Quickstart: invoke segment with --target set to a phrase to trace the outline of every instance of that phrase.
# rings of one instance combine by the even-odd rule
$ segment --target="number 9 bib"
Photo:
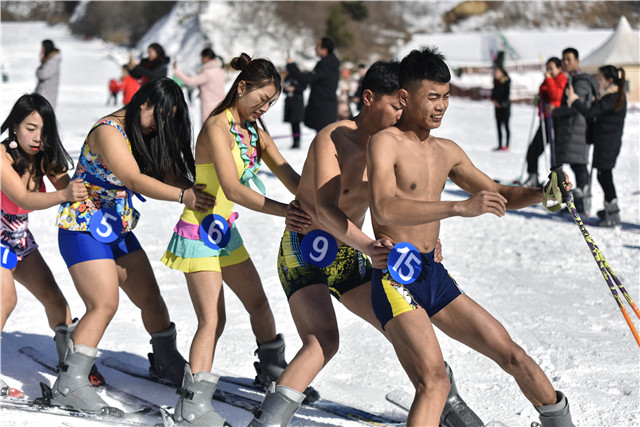
[[[301,250],[303,258],[309,263],[320,268],[326,267],[333,263],[336,257],[338,250],[337,244],[334,238],[328,233],[322,230],[315,230],[310,232],[302,239]]]
[[[1,266],[6,269],[10,270],[16,267],[17,263],[17,256],[15,252],[9,248],[8,248],[3,245],[1,248],[1,252],[0,256],[1,262]]]
[[[200,236],[205,245],[215,250],[221,249],[227,246],[231,237],[231,228],[227,220],[219,214],[210,214],[204,218],[200,226]]]
[[[92,215],[89,228],[92,236],[101,243],[110,243],[116,240],[122,232],[122,221],[119,214],[115,210],[107,208],[103,208]]]
[[[401,284],[408,284],[414,282],[418,277],[421,271],[422,263],[419,251],[411,244],[407,242],[400,242],[393,247],[389,254],[388,261],[388,270],[394,280]]]

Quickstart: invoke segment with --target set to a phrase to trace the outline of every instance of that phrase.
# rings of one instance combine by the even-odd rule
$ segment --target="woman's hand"
[[[198,212],[206,212],[212,209],[215,205],[216,197],[202,191],[207,186],[203,184],[199,184],[184,190],[182,201],[187,207]]]
[[[574,102],[579,99],[579,97],[575,92],[572,86],[573,85],[568,84],[565,93],[567,96],[567,104],[570,108],[573,103]]]
[[[86,187],[82,179],[76,179],[68,183],[67,187],[62,190],[65,198],[65,201],[74,202],[85,200],[88,196],[88,192]]]
[[[301,209],[299,202],[294,200],[287,205],[285,215],[285,223],[287,227],[297,232],[302,232],[308,227],[312,224],[311,216]]]

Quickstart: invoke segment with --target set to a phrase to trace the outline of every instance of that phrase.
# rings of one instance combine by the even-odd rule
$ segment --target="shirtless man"
[[[369,205],[368,186],[366,175],[366,147],[371,135],[398,122],[402,112],[398,95],[398,62],[378,62],[373,64],[363,79],[363,109],[356,118],[328,125],[319,133],[311,144],[296,196],[301,208],[312,216],[312,225],[306,230],[307,236],[314,230],[328,231],[339,247],[336,258],[329,266],[322,268],[303,260],[302,240],[306,236],[287,229],[282,239],[278,258],[279,276],[288,299],[292,315],[303,343],[302,347],[268,391],[250,426],[287,425],[305,397],[302,393],[338,350],[339,338],[337,322],[331,299],[331,294],[351,311],[384,333],[373,312],[371,304],[371,264],[365,255],[372,258],[374,266],[385,266],[391,242],[385,239],[373,240],[361,231]],[[466,405],[456,392],[453,384],[448,406],[442,413],[449,426],[483,426],[482,422]]]
[[[371,289],[373,309],[394,347],[399,360],[416,388],[415,397],[407,421],[408,426],[437,426],[450,387],[433,324],[448,335],[494,360],[500,367],[513,376],[523,393],[539,412],[542,426],[572,426],[568,401],[562,393],[555,390],[542,370],[511,338],[503,326],[484,309],[463,293],[441,264],[433,263],[433,253],[439,234],[440,219],[456,216],[471,217],[488,213],[503,217],[506,209],[517,209],[542,202],[542,189],[499,185],[475,167],[461,148],[452,141],[433,136],[429,131],[439,127],[448,105],[450,73],[442,55],[435,49],[415,50],[402,60],[400,68],[400,101],[403,107],[403,116],[397,124],[374,135],[368,144],[367,161],[373,227],[376,238],[411,243],[418,251],[422,264],[421,271],[415,262],[411,267],[420,272],[414,282],[402,285],[390,273],[373,268]],[[473,196],[463,201],[441,201],[441,196],[447,177]]]

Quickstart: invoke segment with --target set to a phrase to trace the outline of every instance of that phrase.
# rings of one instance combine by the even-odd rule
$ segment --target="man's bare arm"
[[[438,221],[445,218],[456,216],[470,217],[480,215],[484,213],[492,213],[499,217],[504,215],[506,199],[495,191],[483,191],[464,201],[422,201],[403,198],[398,196],[395,168],[397,156],[397,140],[386,131],[373,136],[368,146],[367,161],[372,216],[382,225],[412,226]]]
[[[455,149],[459,151],[458,156],[461,160],[452,169],[449,176],[459,187],[473,195],[486,191],[501,194],[506,200],[506,209],[513,210],[536,204],[542,202],[542,188],[528,188],[517,186],[507,186],[497,183],[477,168],[473,164],[464,151],[453,143]]]

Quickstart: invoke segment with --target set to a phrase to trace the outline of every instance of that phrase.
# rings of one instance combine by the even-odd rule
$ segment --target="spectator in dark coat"
[[[500,66],[496,66],[494,69],[494,86],[491,95],[491,100],[493,101],[495,108],[495,116],[497,127],[499,145],[495,150],[503,151],[508,150],[510,141],[510,130],[509,126],[510,112],[510,79],[506,71]],[[502,130],[503,126],[505,130],[505,146],[502,145]]]
[[[128,66],[130,75],[141,80],[140,81],[141,85],[154,78],[159,77],[167,77],[168,69],[170,58],[166,56],[163,47],[157,43],[153,43],[148,46],[148,57],[141,60],[139,64],[136,63],[132,55],[130,55],[130,60]]]
[[[566,92],[562,99],[560,107],[554,109],[552,114],[555,134],[554,142],[555,148],[555,166],[569,163],[575,175],[575,187],[572,191],[577,211],[581,214],[588,214],[590,207],[589,173],[587,169],[588,157],[588,129],[586,119],[576,110],[568,106]],[[581,72],[579,68],[579,59],[577,50],[573,48],[567,48],[563,50],[562,65],[568,79],[567,85],[572,85],[574,90],[586,108],[590,108],[591,104],[598,94],[597,84],[593,76]]]
[[[43,40],[41,50],[41,64],[36,71],[36,76],[38,80],[37,86],[35,92],[45,97],[55,110],[59,89],[60,68],[61,58],[60,51],[51,40]]]
[[[321,58],[317,63],[313,71],[309,73],[302,73],[290,57],[287,60],[287,71],[295,78],[306,85],[310,85],[311,89],[307,106],[305,110],[304,121],[305,125],[317,131],[319,131],[327,125],[336,121],[338,107],[337,90],[340,74],[340,63],[334,52],[334,45],[330,38],[324,37],[317,42],[316,49],[316,54]]]
[[[624,122],[626,114],[626,85],[624,69],[609,65],[600,67],[596,78],[601,96],[587,107],[570,85],[567,89],[567,104],[585,117],[592,127],[592,137],[594,148],[592,166],[598,169],[598,180],[604,192],[604,209],[598,212],[600,226],[612,226],[621,224],[619,213],[618,202],[612,174],[621,147]]]
[[[284,103],[284,122],[287,122],[291,124],[293,143],[291,148],[300,148],[301,125],[300,125],[304,118],[304,104],[303,93],[306,87],[307,86],[288,73],[284,79],[283,90],[286,96]]]

